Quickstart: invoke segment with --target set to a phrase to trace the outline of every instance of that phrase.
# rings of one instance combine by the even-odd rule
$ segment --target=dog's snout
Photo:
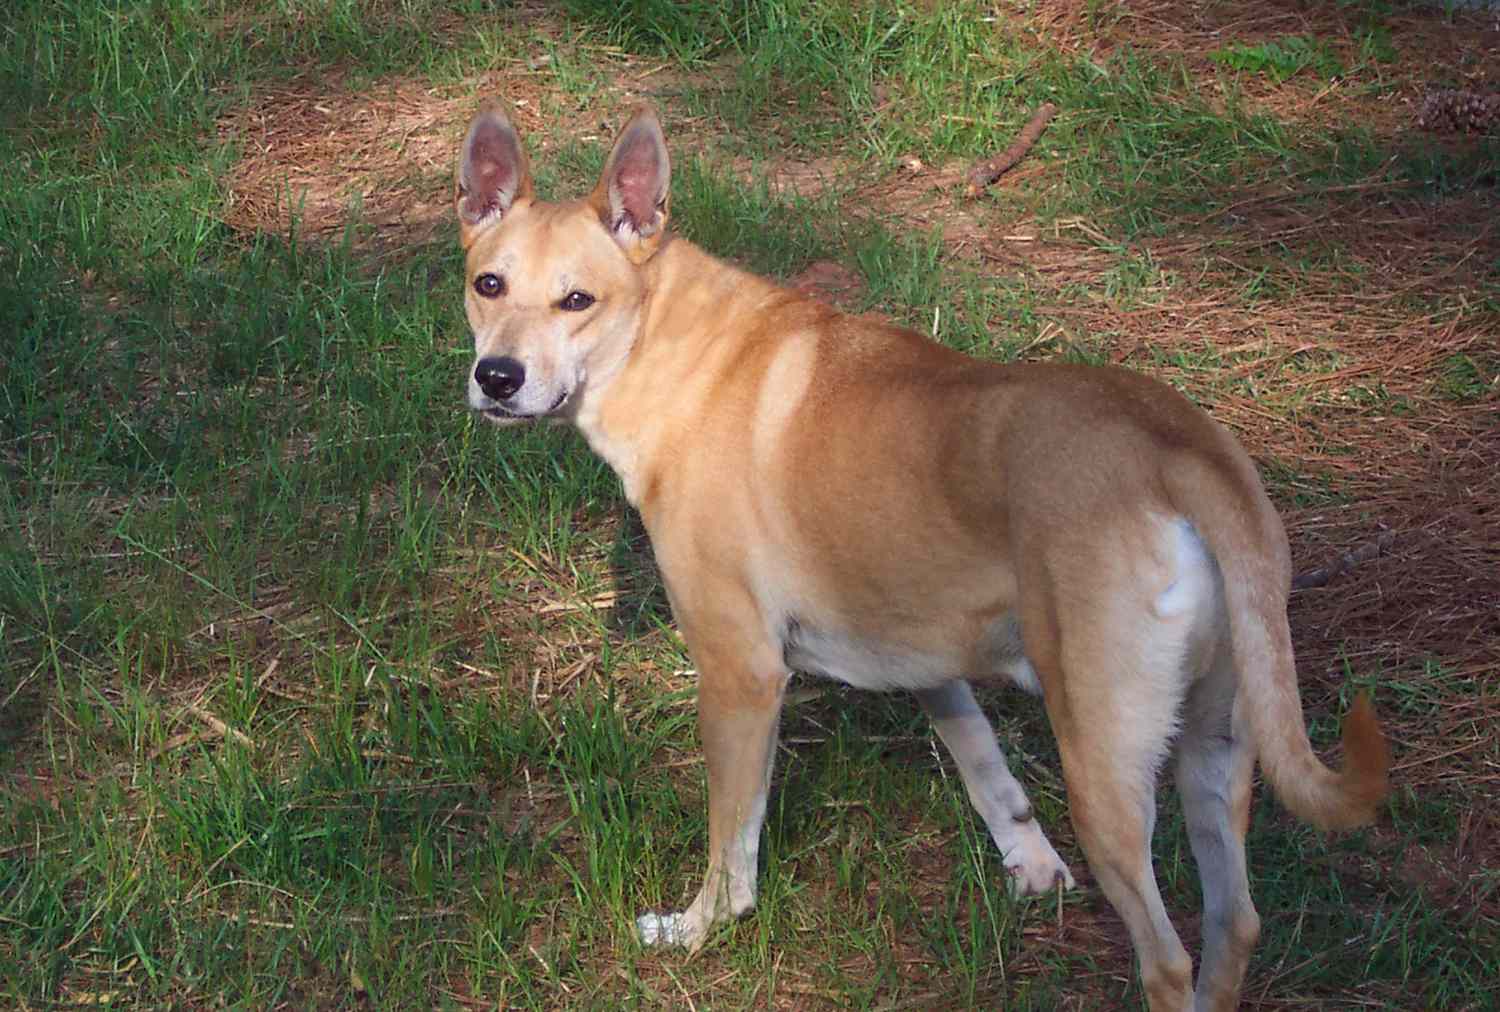
[[[525,382],[525,369],[519,361],[510,357],[487,357],[479,360],[475,367],[474,376],[476,382],[485,395],[496,401],[503,401],[514,395]]]

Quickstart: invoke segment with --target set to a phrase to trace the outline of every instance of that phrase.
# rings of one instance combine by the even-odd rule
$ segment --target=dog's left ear
[[[655,253],[665,235],[669,212],[670,161],[659,119],[653,109],[643,105],[637,109],[620,133],[610,154],[599,182],[590,198],[606,227],[634,263],[643,263]]]

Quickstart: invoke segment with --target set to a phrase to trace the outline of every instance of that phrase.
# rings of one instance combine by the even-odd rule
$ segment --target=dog
[[[1248,888],[1244,845],[1255,760],[1291,812],[1324,830],[1368,823],[1387,792],[1388,748],[1369,698],[1358,696],[1343,723],[1344,767],[1334,772],[1314,755],[1304,726],[1286,612],[1291,572],[1287,536],[1249,457],[1226,430],[1166,384],[1122,368],[980,362],[895,325],[847,314],[720,261],[670,231],[669,155],[657,114],[642,106],[622,129],[591,194],[556,204],[538,199],[522,140],[498,104],[473,118],[458,158],[456,206],[466,263],[465,309],[476,353],[466,395],[471,409],[501,425],[548,419],[572,424],[616,473],[648,532],[680,633],[698,670],[698,721],[709,786],[709,848],[704,886],[685,910],[638,918],[643,943],[700,948],[714,926],[751,910],[782,695],[793,670],[825,675],[865,689],[911,691],[932,719],[1022,896],[1075,884],[1038,822],[969,686],[972,680],[1006,679],[1041,696],[1057,741],[1078,841],[1098,884],[1128,927],[1151,1010],[1233,1010],[1260,925]],[[1151,868],[1155,777],[1171,760],[1204,893],[1203,953],[1194,991],[1193,964],[1170,923]]]

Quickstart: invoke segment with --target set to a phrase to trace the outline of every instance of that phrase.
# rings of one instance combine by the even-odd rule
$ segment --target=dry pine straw
[[[295,79],[259,90],[251,104],[231,111],[218,122],[219,138],[241,150],[231,171],[222,220],[237,231],[287,233],[294,220],[301,235],[320,235],[344,229],[352,202],[358,201],[360,221],[406,244],[427,241],[450,229],[455,157],[465,127],[483,97],[503,96],[509,116],[526,137],[535,157],[543,158],[562,130],[623,121],[621,113],[666,78],[661,64],[634,58],[611,47],[586,47],[606,56],[615,76],[590,103],[588,115],[571,114],[563,125],[543,111],[558,102],[548,63],[519,57],[456,86],[438,88],[419,78],[389,78],[351,92],[337,73]],[[674,135],[682,140],[686,124],[676,121]]]
[[[336,73],[262,88],[249,105],[231,111],[218,122],[220,138],[238,147],[240,156],[230,174],[224,222],[239,231],[287,232],[294,216],[303,235],[340,231],[347,222],[351,201],[358,200],[361,221],[382,229],[394,229],[404,239],[427,238],[449,225],[454,159],[462,132],[477,106],[475,95],[503,95],[513,107],[509,114],[523,132],[536,136],[542,127],[540,75],[518,61],[514,67],[493,71],[460,87],[436,88],[419,79],[389,79],[350,91]]]
[[[1232,77],[1239,97],[1253,111],[1272,113],[1281,119],[1337,126],[1357,121],[1385,138],[1411,130],[1418,107],[1435,76],[1433,54],[1441,54],[1442,80],[1484,93],[1500,90],[1500,20],[1486,10],[1446,10],[1443,4],[1418,5],[1373,16],[1356,4],[1309,4],[1302,0],[1271,0],[1251,6],[1183,0],[1133,0],[1095,14],[1072,0],[1040,0],[1033,8],[1028,24],[1052,45],[1089,54],[1098,62],[1127,47],[1183,60],[1201,93],[1212,98],[1223,94],[1222,77]],[[1279,85],[1265,75],[1226,73],[1209,55],[1230,45],[1253,45],[1290,36],[1308,36],[1328,46],[1350,68],[1361,62],[1364,36],[1372,24],[1385,29],[1396,48],[1374,66],[1385,88],[1378,96],[1340,79],[1326,80],[1307,72]]]

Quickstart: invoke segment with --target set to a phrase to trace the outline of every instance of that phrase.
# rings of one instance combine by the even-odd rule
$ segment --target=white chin
[[[515,415],[498,408],[490,408],[488,409],[477,409],[479,415],[490,423],[501,426],[517,425],[535,420],[534,416],[527,416]]]
[[[503,425],[546,419],[551,417],[570,400],[572,391],[564,388],[556,396],[550,405],[538,410],[530,411],[513,410],[494,402],[484,403],[477,403],[471,398],[470,407],[492,422]]]

